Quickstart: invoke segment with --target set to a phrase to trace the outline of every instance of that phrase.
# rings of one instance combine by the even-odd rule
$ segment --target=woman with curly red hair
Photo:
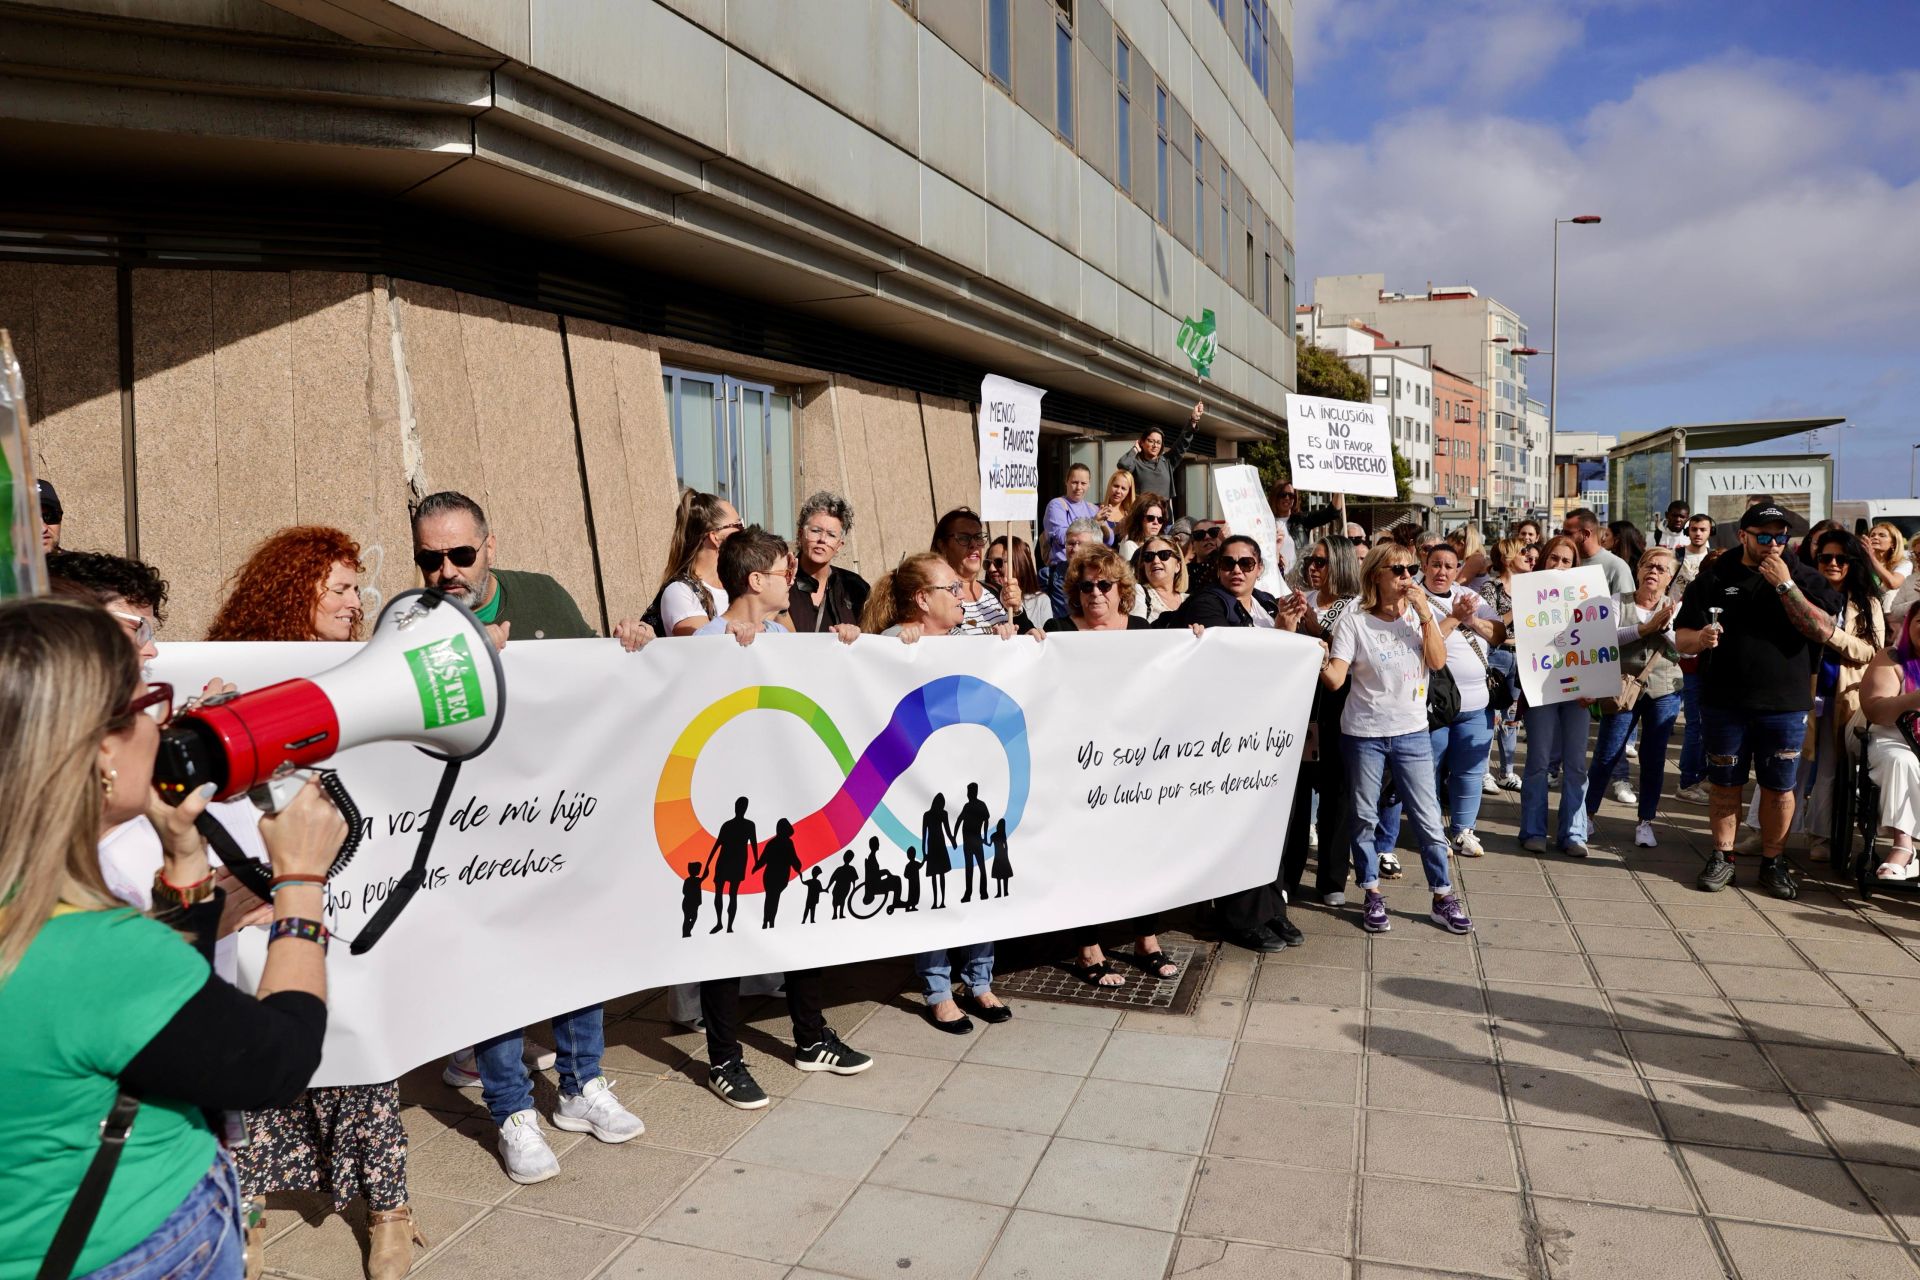
[[[426,1244],[406,1202],[406,1141],[397,1083],[310,1089],[290,1106],[247,1113],[248,1144],[235,1152],[243,1192],[252,1199],[276,1191],[329,1192],[335,1212],[343,1211],[356,1195],[367,1199],[371,1233],[366,1269],[372,1280],[396,1280],[410,1271],[414,1247]],[[362,619],[358,582],[362,568],[359,545],[344,533],[321,525],[283,529],[264,540],[235,574],[207,635],[215,641],[343,641],[358,638]]]

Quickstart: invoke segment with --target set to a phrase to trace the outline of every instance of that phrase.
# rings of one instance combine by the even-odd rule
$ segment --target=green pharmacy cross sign
[[[1204,309],[1198,322],[1189,317],[1184,319],[1176,338],[1176,345],[1190,360],[1197,375],[1203,378],[1210,378],[1210,368],[1217,350],[1214,311]]]

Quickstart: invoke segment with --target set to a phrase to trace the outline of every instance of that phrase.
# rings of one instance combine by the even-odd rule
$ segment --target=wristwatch
[[[1777,595],[1784,596],[1790,593],[1794,588],[1794,584],[1790,578],[1788,581],[1775,585],[1775,590]]]

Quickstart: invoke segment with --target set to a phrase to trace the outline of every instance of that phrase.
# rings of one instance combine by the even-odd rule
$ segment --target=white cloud
[[[1419,289],[1427,282],[1470,283],[1516,307],[1529,322],[1535,346],[1547,347],[1552,219],[1599,212],[1604,224],[1562,230],[1561,325],[1570,360],[1563,373],[1590,376],[1693,361],[1717,352],[1787,349],[1810,343],[1884,348],[1909,353],[1920,318],[1920,74],[1863,77],[1744,57],[1703,63],[1645,78],[1625,100],[1601,104],[1567,128],[1448,108],[1411,111],[1383,121],[1359,144],[1301,142],[1298,154],[1298,248],[1306,275],[1385,270],[1390,288]]]
[[[1431,96],[1491,103],[1541,80],[1568,51],[1577,47],[1584,32],[1584,12],[1603,0],[1542,5],[1532,0],[1454,0],[1438,12],[1429,0],[1296,0],[1293,39],[1298,80],[1304,85],[1327,83],[1318,77],[1339,60],[1363,48],[1378,74],[1367,89],[1400,100]]]

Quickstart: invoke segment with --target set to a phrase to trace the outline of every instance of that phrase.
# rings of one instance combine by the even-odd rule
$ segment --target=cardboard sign
[[[980,471],[979,514],[983,520],[1036,521],[1039,513],[1038,462],[1042,389],[995,375],[988,375],[982,379],[978,422]]]
[[[1276,524],[1258,470],[1250,464],[1214,467],[1213,474],[1228,535],[1253,537],[1261,547],[1263,571],[1256,585],[1260,589],[1276,596],[1285,590],[1277,560]]]
[[[1298,489],[1386,498],[1395,498],[1398,492],[1387,415],[1377,406],[1367,403],[1290,394],[1286,397],[1293,480]]]
[[[1617,633],[1618,602],[1607,590],[1604,571],[1595,564],[1569,570],[1554,570],[1515,575],[1512,590],[1514,632],[1521,685],[1530,705],[1540,706],[1586,698],[1611,697],[1621,691],[1621,672]]]

